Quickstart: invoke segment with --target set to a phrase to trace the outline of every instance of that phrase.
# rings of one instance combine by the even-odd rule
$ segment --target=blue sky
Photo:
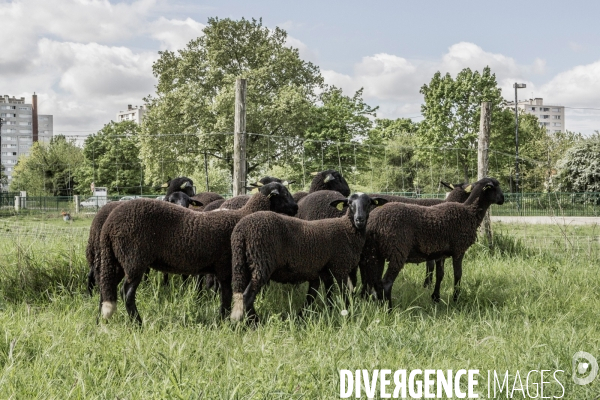
[[[296,2],[274,1],[192,1],[140,0],[118,1],[96,0],[0,0],[0,15],[4,32],[12,32],[0,53],[0,86],[3,94],[29,97],[35,91],[39,95],[41,112],[55,115],[55,132],[84,133],[98,130],[128,104],[140,105],[143,97],[153,92],[152,63],[161,49],[175,50],[200,33],[208,17],[231,18],[262,18],[267,27],[280,26],[289,32],[288,44],[299,48],[302,57],[319,65],[327,82],[341,87],[349,94],[361,87],[369,104],[381,106],[378,116],[390,118],[419,116],[422,98],[418,90],[438,70],[455,74],[466,66],[479,70],[489,64],[507,98],[514,97],[510,86],[516,81],[527,83],[528,88],[519,92],[519,98],[543,97],[546,104],[567,105],[566,128],[588,134],[600,128],[600,110],[581,110],[576,108],[600,108],[600,32],[597,28],[600,3],[577,1],[506,1],[499,3],[476,1],[433,2],[429,1],[310,1]]]

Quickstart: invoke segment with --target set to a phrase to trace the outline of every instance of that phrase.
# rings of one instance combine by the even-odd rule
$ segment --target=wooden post
[[[74,195],[73,198],[75,209],[75,213],[79,214],[80,210],[79,195]]]
[[[482,102],[481,109],[480,128],[478,140],[478,180],[482,179],[488,176],[489,149],[490,135],[491,111],[491,102]],[[489,246],[493,247],[491,222],[489,208],[482,222],[481,231],[485,236]]]
[[[21,203],[20,196],[15,196],[15,198],[14,207],[16,212],[19,212],[20,207]]]
[[[233,177],[233,195],[237,196],[245,193],[246,179],[246,91],[247,83],[246,79],[237,79],[235,90],[235,113],[234,136],[234,154]]]

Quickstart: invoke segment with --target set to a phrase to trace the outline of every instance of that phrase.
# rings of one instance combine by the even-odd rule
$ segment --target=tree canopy
[[[83,151],[85,163],[77,170],[78,184],[77,188],[80,193],[86,193],[92,182],[97,186],[107,186],[110,193],[127,194],[141,194],[142,178],[142,164],[139,158],[139,136],[140,126],[133,121],[111,122],[95,134],[91,135],[86,139]]]
[[[600,133],[597,131],[592,137],[578,142],[568,150],[558,164],[559,170],[559,186],[563,191],[576,192],[595,192],[600,193]]]
[[[50,143],[36,142],[32,146],[30,154],[21,156],[18,163],[14,168],[13,177],[10,186],[10,191],[27,191],[30,195],[64,196],[73,195],[76,184],[76,172],[83,162],[82,149],[76,146],[62,135],[58,135],[51,139]]]
[[[316,100],[315,90],[324,86],[318,67],[301,59],[297,50],[286,45],[287,32],[279,28],[271,30],[262,25],[262,20],[238,20],[210,18],[202,36],[189,42],[185,48],[177,52],[163,51],[153,66],[153,73],[159,79],[155,95],[146,98],[149,108],[141,133],[141,155],[145,162],[147,180],[156,183],[164,179],[165,174],[176,175],[182,171],[189,170],[202,161],[200,155],[205,151],[212,157],[220,160],[225,168],[232,169],[232,135],[212,133],[233,133],[234,119],[235,79],[247,78],[247,113],[246,132],[267,136],[301,137],[311,123],[312,107]],[[260,136],[250,135],[247,142],[248,159],[254,161],[248,167],[249,173],[263,164],[269,157]],[[168,160],[167,165],[160,165],[163,160]]]

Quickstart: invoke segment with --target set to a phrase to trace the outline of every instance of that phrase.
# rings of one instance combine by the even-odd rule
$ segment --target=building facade
[[[544,127],[551,133],[565,132],[565,106],[547,105],[543,104],[543,98],[535,98],[518,102],[518,108],[529,114],[535,115],[538,119],[540,126]],[[514,102],[507,102],[506,107],[514,110]]]
[[[49,142],[53,136],[53,115],[42,115],[38,114],[37,95],[33,94],[31,103],[26,103],[24,96],[20,98],[10,97],[7,95],[0,96],[0,118],[2,119],[0,129],[0,162],[5,168],[5,172],[8,178],[8,184],[10,184],[15,167],[21,155],[28,155],[34,142],[38,141]],[[0,186],[0,191],[7,191],[9,186]]]
[[[116,122],[129,121],[133,121],[137,123],[137,124],[141,124],[143,118],[146,111],[147,110],[145,106],[137,106],[133,107],[132,105],[128,105],[128,109],[124,111],[120,111],[117,113]]]

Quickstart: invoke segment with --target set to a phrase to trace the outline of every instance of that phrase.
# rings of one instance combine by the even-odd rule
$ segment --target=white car
[[[104,196],[91,196],[85,200],[80,203],[81,208],[82,207],[101,207],[110,201]]]

